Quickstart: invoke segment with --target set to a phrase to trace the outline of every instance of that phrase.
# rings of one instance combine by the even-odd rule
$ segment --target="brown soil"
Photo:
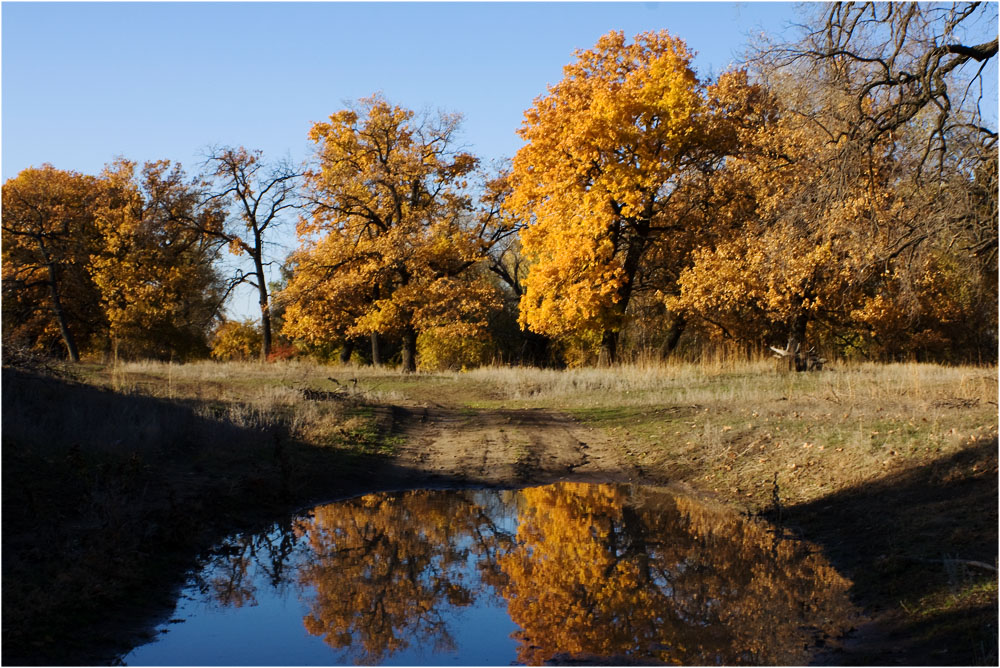
[[[395,433],[404,438],[383,480],[407,485],[428,484],[510,487],[529,483],[536,484],[566,479],[617,482],[637,481],[643,472],[630,462],[630,453],[625,447],[602,432],[579,424],[572,417],[540,409],[481,411],[458,409],[437,404],[394,407]]]

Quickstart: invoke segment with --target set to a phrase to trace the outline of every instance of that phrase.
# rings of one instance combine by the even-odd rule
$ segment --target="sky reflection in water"
[[[581,661],[597,663],[784,664],[805,662],[808,648],[825,636],[841,633],[854,614],[846,594],[849,585],[808,543],[780,538],[773,528],[665,489],[639,486],[560,483],[521,490],[427,490],[375,494],[320,507],[265,534],[233,536],[221,545],[182,596],[167,634],[123,657],[130,665],[308,665],[317,664],[474,665]]]

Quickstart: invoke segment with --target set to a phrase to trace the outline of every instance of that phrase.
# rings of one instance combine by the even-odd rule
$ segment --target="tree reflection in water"
[[[299,542],[292,520],[283,522],[274,524],[268,532],[254,534],[236,534],[216,545],[206,559],[203,568],[195,577],[195,583],[203,595],[208,595],[214,600],[224,606],[239,608],[245,605],[253,606],[257,604],[256,593],[259,579],[264,575],[268,584],[279,592],[288,586],[287,570],[291,564],[291,558]]]
[[[808,658],[804,648],[814,640],[811,629],[832,633],[852,614],[846,593],[850,584],[803,542],[780,539],[768,526],[658,489],[564,483],[522,491],[523,502],[515,549],[501,557],[501,568],[510,578],[504,592],[512,619],[521,627],[518,660],[533,665],[554,659],[577,658],[687,664],[798,664]]]
[[[807,661],[807,648],[824,634],[839,635],[853,616],[845,581],[808,543],[780,538],[772,527],[658,487],[561,483],[516,491],[418,491],[377,494],[319,507],[308,517],[271,535],[267,541],[232,539],[220,553],[205,587],[218,602],[235,607],[253,602],[253,586],[246,578],[248,563],[257,560],[275,586],[290,577],[309,609],[303,621],[308,632],[347,654],[353,663],[377,663],[410,646],[422,646],[445,652],[454,647],[451,610],[503,599],[516,625],[517,660],[529,664],[572,661],[707,664],[787,664]]]
[[[379,494],[317,508],[310,519],[300,523],[314,554],[299,570],[299,583],[313,591],[310,614],[304,619],[306,629],[335,648],[349,650],[354,662],[375,663],[412,643],[432,647],[437,651],[446,651],[455,646],[442,613],[446,603],[458,608],[468,606],[482,593],[483,583],[495,577],[496,551],[510,539],[501,535],[486,507],[475,502],[475,492],[448,493],[425,491],[413,491],[397,494]],[[483,582],[467,581],[465,573],[470,559],[484,572]]]

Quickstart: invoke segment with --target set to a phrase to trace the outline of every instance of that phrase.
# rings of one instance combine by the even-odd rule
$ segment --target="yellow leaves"
[[[433,371],[450,370],[463,370],[479,367],[489,363],[493,348],[490,334],[476,330],[456,331],[452,328],[429,328],[420,333],[417,344],[417,349],[421,369]]]
[[[319,169],[306,174],[314,198],[323,204],[297,227],[302,246],[294,258],[294,275],[280,298],[288,304],[283,332],[315,342],[371,333],[401,335],[412,330],[438,329],[443,335],[466,336],[478,333],[488,310],[498,304],[494,289],[468,270],[481,258],[483,246],[471,222],[474,204],[467,192],[468,178],[478,167],[478,159],[468,153],[454,151],[451,143],[461,117],[443,114],[435,118],[417,118],[412,111],[393,106],[377,95],[360,101],[357,109],[333,113],[329,123],[315,124],[310,136],[318,145]]]
[[[259,326],[251,320],[236,321],[227,320],[218,327],[213,338],[211,354],[212,358],[222,360],[249,360],[254,358],[259,354],[262,336]]]
[[[642,33],[628,44],[620,31],[603,35],[593,49],[576,53],[576,61],[564,67],[564,77],[528,110],[519,133],[527,142],[514,158],[511,178],[512,193],[504,203],[508,212],[532,223],[522,234],[523,249],[532,262],[520,315],[522,325],[550,336],[619,326],[639,264],[626,256],[641,257],[654,236],[649,229],[672,224],[667,208],[677,180],[683,177],[681,163],[693,152],[706,149],[705,90],[690,67],[691,55],[682,41],[663,31]]]

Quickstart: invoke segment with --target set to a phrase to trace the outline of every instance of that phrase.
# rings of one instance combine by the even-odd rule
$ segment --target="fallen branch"
[[[800,354],[800,345],[796,344],[793,349],[790,345],[784,349],[780,349],[770,345],[769,348],[777,359],[785,359],[790,358],[794,365],[796,371],[817,370],[822,370],[827,360],[818,356],[814,348],[810,348],[804,355]]]

